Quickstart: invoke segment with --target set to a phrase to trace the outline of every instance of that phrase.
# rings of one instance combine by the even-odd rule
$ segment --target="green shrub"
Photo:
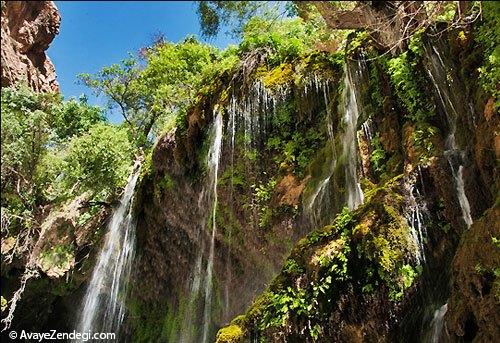
[[[112,194],[120,188],[125,186],[133,159],[134,147],[129,138],[126,128],[105,124],[98,124],[91,128],[88,133],[72,139],[65,150],[53,155],[48,155],[44,163],[48,172],[52,171],[53,187],[57,195],[73,196],[85,192],[89,192],[93,195],[103,199]],[[55,171],[48,166],[56,164]]]
[[[500,89],[498,86],[500,82],[500,3],[493,1],[487,1],[482,3],[483,9],[483,20],[482,24],[477,31],[476,40],[484,50],[483,56],[483,63],[479,70],[479,74],[480,82],[484,90],[495,99],[495,109],[500,108]]]

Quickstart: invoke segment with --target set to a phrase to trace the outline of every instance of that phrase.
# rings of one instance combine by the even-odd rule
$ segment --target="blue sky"
[[[104,105],[106,100],[95,98],[87,87],[76,83],[78,73],[95,73],[104,66],[119,62],[130,52],[134,53],[152,41],[152,37],[158,32],[162,32],[168,40],[176,42],[190,34],[200,35],[200,28],[196,11],[196,3],[189,1],[81,1],[76,2],[64,1],[55,1],[62,17],[60,31],[48,49],[48,54],[55,66],[61,91],[65,98],[76,97],[84,93],[89,96],[89,101],[94,104]],[[222,34],[208,42],[222,48],[233,42],[228,36]],[[112,115],[109,120],[115,121],[120,119]]]

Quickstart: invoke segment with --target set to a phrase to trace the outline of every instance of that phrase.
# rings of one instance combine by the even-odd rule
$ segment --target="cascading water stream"
[[[433,321],[432,319],[431,326],[431,334],[430,343],[439,343],[439,341],[443,328],[444,321],[444,317],[447,311],[448,307],[448,303],[445,303],[445,304],[435,311]]]
[[[126,293],[126,288],[130,275],[132,263],[135,251],[135,232],[136,222],[132,212],[133,196],[140,170],[140,161],[135,164],[133,171],[128,180],[118,208],[114,212],[112,218],[108,226],[109,230],[105,238],[104,244],[96,264],[83,303],[83,308],[77,332],[113,332],[118,335],[120,327],[125,315],[124,297]]]
[[[449,132],[445,142],[445,154],[451,169],[457,196],[461,210],[463,219],[468,228],[472,225],[472,219],[470,205],[465,192],[463,174],[463,153],[456,144],[455,135],[457,123],[456,124],[459,114],[455,105],[460,102],[453,95],[452,86],[454,81],[452,77],[448,77],[443,59],[435,47],[433,45],[432,49],[426,48],[426,54],[430,63],[430,68],[427,69],[428,74],[435,88],[446,115],[449,127]],[[471,111],[471,116],[474,120],[474,112],[470,108],[467,110]]]
[[[187,307],[184,313],[183,321],[179,331],[179,335],[178,340],[175,332],[173,333],[174,337],[170,340],[184,343],[195,342],[198,333],[197,326],[197,308],[203,277],[202,272],[204,251],[203,246],[202,234],[201,229],[205,225],[199,225],[197,233],[197,241],[200,245],[197,253],[196,262],[192,274],[192,281],[190,285],[188,299]],[[199,195],[198,204],[198,208],[202,209],[205,195],[205,189]]]
[[[405,216],[407,220],[410,230],[411,237],[416,246],[415,257],[416,262],[419,264],[426,261],[425,256],[425,252],[424,245],[426,234],[426,229],[424,225],[424,218],[425,204],[421,199],[420,193],[416,187],[412,185],[408,192],[407,203],[407,208]],[[417,196],[414,195],[415,192]],[[409,184],[412,184],[410,181]]]
[[[230,198],[233,202],[234,182],[234,153],[235,145],[236,123],[236,109],[235,111],[236,101],[234,94],[231,99],[231,104],[229,110],[229,126],[231,130],[231,139],[230,143],[231,155],[231,185]],[[225,287],[225,311],[224,315],[229,318],[229,308],[230,304],[229,293],[229,289],[231,282],[232,275],[231,268],[231,259],[232,229],[230,226],[228,229],[228,250],[226,262],[226,273],[227,281]]]
[[[336,163],[336,151],[334,139],[334,134],[330,104],[328,98],[330,92],[329,90],[328,83],[319,81],[316,75],[311,79],[314,83],[317,91],[321,90],[323,94],[324,103],[326,111],[326,116],[327,132],[331,150],[331,159],[328,172],[318,184],[311,195],[305,202],[305,209],[311,219],[313,226],[315,227],[321,224],[320,219],[322,217],[323,207],[323,203],[328,200],[326,195],[329,193],[328,185],[335,169]],[[312,85],[305,83],[304,92],[307,96],[308,89]]]
[[[204,211],[207,201],[212,203],[212,231],[208,243],[203,238],[203,233],[199,231],[199,249],[191,278],[187,305],[184,311],[183,320],[180,328],[172,340],[182,342],[207,342],[210,338],[212,318],[213,276],[214,260],[215,256],[216,218],[218,197],[217,188],[220,156],[223,142],[223,126],[222,111],[214,110],[214,121],[211,136],[211,145],[209,150],[207,163],[208,174],[206,185],[200,195],[198,203],[199,210]],[[248,151],[259,148],[265,137],[269,126],[270,116],[275,111],[277,102],[281,99],[269,93],[261,82],[255,82],[244,99],[239,100],[233,94],[227,108],[227,112],[229,116],[228,127],[230,138],[229,147],[231,168],[234,168],[234,154],[236,142],[236,133],[241,130],[244,140],[241,149]],[[231,274],[230,243],[227,250],[224,298],[224,317],[229,318],[230,305],[229,301]],[[203,273],[203,266],[204,256],[207,256],[205,273]],[[198,309],[204,309],[200,319]],[[229,241],[231,240],[231,231],[228,227]],[[200,228],[205,227],[205,223],[201,223]]]
[[[211,318],[210,317],[211,311],[213,284],[213,268],[215,244],[215,239],[217,228],[216,220],[217,204],[218,199],[217,194],[218,170],[222,144],[222,136],[223,126],[222,115],[220,111],[215,111],[214,132],[214,139],[209,151],[208,167],[209,167],[210,176],[213,186],[212,225],[212,233],[211,237],[209,255],[207,264],[205,288],[205,300],[203,326],[203,337],[202,342],[207,343],[209,334]]]
[[[347,204],[349,209],[354,209],[363,202],[363,193],[358,181],[357,170],[357,149],[356,145],[357,139],[357,124],[359,116],[358,104],[354,81],[350,69],[346,64],[344,83],[345,83],[344,108],[345,112],[344,116],[344,120],[346,127],[342,138],[343,156],[345,160],[345,172],[347,195]]]
[[[458,165],[458,169],[453,165],[450,159],[449,160],[450,166],[454,180],[455,185],[459,202],[462,212],[462,216],[468,228],[471,226],[473,222],[471,215],[470,204],[466,195],[464,186],[463,169],[463,165]]]
[[[357,97],[355,79],[351,73],[351,68],[346,64],[344,71],[344,90],[342,96],[342,101],[339,111],[344,114],[343,119],[344,128],[340,133],[340,143],[342,147],[341,156],[340,160],[344,163],[343,167],[345,176],[346,202],[349,209],[354,209],[363,202],[363,194],[358,180],[357,169],[358,150],[357,149],[357,127],[359,116],[359,105]],[[323,83],[315,76],[313,80],[317,92],[323,91],[324,100],[327,114],[327,129],[329,140],[331,144],[332,156],[328,172],[319,182],[309,198],[306,202],[306,210],[315,226],[319,224],[319,218],[323,218],[323,204],[328,197],[330,181],[336,169],[339,162],[337,155],[334,137],[331,110],[328,100],[329,89],[327,83]],[[357,66],[357,71],[361,76],[364,65],[360,62]],[[305,90],[307,95],[308,86],[306,84]]]

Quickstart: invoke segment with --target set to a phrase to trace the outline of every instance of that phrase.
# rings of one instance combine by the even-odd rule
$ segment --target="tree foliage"
[[[479,68],[480,76],[480,81],[485,91],[492,95],[495,100],[495,108],[500,108],[500,44],[500,4],[497,2],[489,2],[484,2],[484,20],[478,31],[477,40],[484,48],[484,57],[483,65]]]
[[[307,53],[311,52],[316,48],[316,44],[322,41],[331,38],[323,32],[323,31],[299,18],[288,18],[278,21],[271,21],[256,17],[249,21],[243,30],[243,37],[240,46],[240,52],[249,52],[261,48],[271,48],[270,63],[274,64],[285,61],[289,61]]]
[[[177,43],[159,40],[152,46],[141,50],[142,65],[139,57],[131,56],[120,63],[102,68],[96,75],[84,74],[79,76],[80,80],[95,91],[97,95],[104,94],[110,101],[110,107],[118,108],[125,120],[134,132],[137,139],[147,137],[153,130],[153,134],[157,134],[161,128],[162,124],[169,121],[180,111],[185,111],[186,107],[190,104],[199,88],[200,83],[211,64],[217,56],[217,50],[209,45],[203,44],[192,37],[188,37],[184,41]]]
[[[426,29],[438,21],[446,21],[453,27],[472,22],[478,18],[479,14],[468,16],[468,2],[432,1],[426,2],[416,1],[299,1],[279,2],[280,6],[273,7],[269,1],[198,1],[198,8],[199,19],[203,34],[209,36],[215,36],[223,25],[231,25],[238,34],[252,18],[260,16],[269,19],[275,20],[285,13],[290,14],[297,14],[306,21],[312,21],[318,23],[318,18],[332,31],[350,29],[366,29],[370,35],[372,40],[382,48],[392,51],[400,52],[404,50],[413,34]],[[287,9],[280,14],[281,8]]]
[[[253,18],[259,17],[266,20],[276,20],[280,15],[280,2],[273,3],[266,1],[197,1],[198,5],[197,12],[199,16],[201,29],[204,36],[209,37],[216,36],[222,27],[226,26],[230,28],[230,32],[234,36],[241,36],[244,28],[249,21]],[[290,14],[290,7],[282,5],[288,2],[281,2],[281,7],[285,7],[281,14]]]
[[[2,111],[1,124],[1,197],[2,217],[7,216],[8,227],[19,229],[32,226],[33,221],[44,206],[48,204],[57,204],[71,196],[89,192],[93,195],[111,194],[122,186],[132,161],[132,146],[127,129],[105,124],[102,109],[88,104],[86,98],[63,100],[61,96],[56,94],[36,93],[23,85],[13,88],[2,88],[1,105]]]
[[[93,126],[88,132],[73,138],[64,149],[51,152],[44,159],[41,170],[45,182],[48,186],[46,194],[49,199],[62,199],[67,198],[88,192],[91,198],[102,201],[124,186],[128,177],[135,150],[126,128],[104,123],[100,123]]]
[[[185,113],[199,91],[206,75],[210,74],[214,63],[218,59],[219,51],[215,48],[209,45],[201,43],[191,35],[179,43],[165,42],[155,45],[144,52],[144,56],[147,63],[141,74],[139,81],[143,87],[143,91],[151,96],[150,110],[154,113],[158,113],[156,127],[156,132],[160,131],[162,127],[180,113]]]
[[[136,58],[131,56],[118,63],[103,67],[96,75],[86,74],[80,74],[78,77],[84,84],[93,89],[96,95],[106,95],[110,100],[109,105],[109,109],[118,108],[125,121],[134,129],[140,130],[147,114],[144,110],[147,100],[147,94],[144,94],[141,86],[139,80],[141,69]]]
[[[2,202],[7,198],[20,203],[29,208],[33,206],[36,198],[40,196],[40,190],[36,182],[37,174],[37,168],[49,150],[56,149],[65,142],[89,129],[94,124],[102,121],[103,117],[99,108],[87,105],[85,98],[78,100],[73,99],[67,102],[63,102],[60,96],[53,94],[37,94],[26,87],[22,86],[16,88],[2,88],[1,145],[2,177],[1,175]]]

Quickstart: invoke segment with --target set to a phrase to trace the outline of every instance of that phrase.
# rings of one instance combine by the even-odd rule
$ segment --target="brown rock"
[[[279,194],[279,205],[286,205],[295,206],[299,204],[300,196],[305,187],[309,178],[305,179],[301,183],[293,174],[287,175],[281,180],[276,189],[276,193]]]
[[[55,4],[51,1],[8,1],[2,2],[1,19],[1,86],[4,87],[12,85],[18,82],[26,82],[33,90],[43,92],[59,92],[54,66],[45,52],[59,30],[61,18]]]
[[[490,97],[488,101],[485,106],[484,113],[484,117],[485,117],[487,121],[489,121],[495,112],[494,105],[495,102],[493,97]]]
[[[464,235],[460,246],[454,258],[453,266],[454,280],[453,287],[446,317],[447,337],[450,342],[458,341],[493,342],[497,341],[500,336],[500,306],[498,299],[500,292],[500,286],[498,272],[498,267],[500,263],[500,249],[497,241],[500,236],[500,228],[498,224],[500,220],[500,209],[499,205],[494,205],[482,218],[476,221]]]

